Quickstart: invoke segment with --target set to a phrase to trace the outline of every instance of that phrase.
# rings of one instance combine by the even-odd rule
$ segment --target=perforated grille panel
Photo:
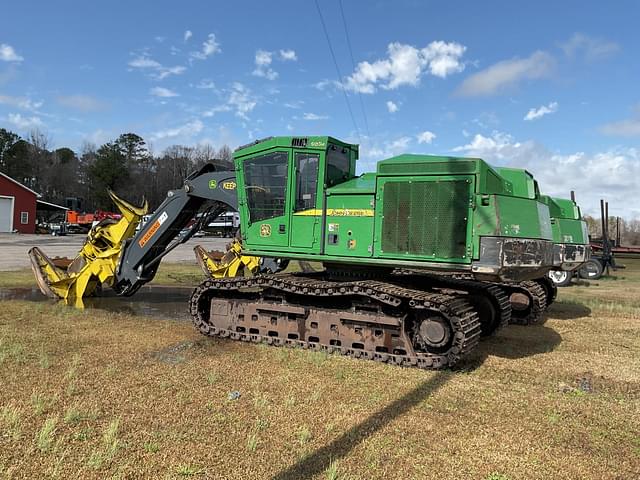
[[[447,259],[463,259],[466,249],[467,220],[470,196],[470,184],[465,180],[442,180],[438,181],[389,181],[384,184],[383,191],[382,251],[386,254],[391,253]]]

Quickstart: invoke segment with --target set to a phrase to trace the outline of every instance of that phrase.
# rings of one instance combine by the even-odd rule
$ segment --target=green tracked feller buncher
[[[497,171],[504,177],[510,180],[520,195],[524,195],[538,200],[540,209],[544,205],[548,209],[551,221],[551,228],[554,245],[554,267],[545,276],[529,281],[526,285],[532,294],[537,291],[544,290],[544,296],[536,295],[531,295],[521,308],[514,302],[514,314],[512,318],[513,323],[526,324],[539,323],[544,320],[543,312],[555,301],[558,286],[567,286],[571,280],[573,273],[563,273],[576,271],[590,259],[590,251],[587,225],[582,219],[579,207],[574,200],[569,200],[549,197],[540,193],[538,185],[528,171],[518,168],[498,167]],[[558,283],[563,277],[567,282]],[[538,285],[537,290],[533,283]]]
[[[579,206],[573,200],[541,195],[540,200],[548,206],[550,212],[554,246],[554,268],[549,271],[548,276],[556,286],[561,287],[569,285],[576,271],[591,259],[591,252],[587,224],[582,218]]]
[[[536,199],[537,186],[530,174],[504,175],[480,159],[417,155],[403,155],[380,161],[375,172],[355,175],[359,146],[324,137],[271,137],[239,148],[234,152],[235,172],[221,172],[208,165],[188,178],[182,188],[171,192],[139,232],[125,239],[130,230],[118,224],[98,225],[88,237],[94,248],[85,248],[74,262],[74,271],[62,271],[38,249],[31,250],[32,264],[43,293],[59,295],[65,287],[77,298],[83,291],[71,287],[75,272],[84,272],[83,286],[102,281],[121,295],[130,295],[154,276],[161,258],[178,244],[187,240],[199,228],[198,221],[184,231],[194,217],[201,223],[227,209],[239,210],[241,221],[241,254],[261,259],[262,271],[277,271],[289,260],[321,262],[325,271],[298,274],[260,273],[251,277],[207,279],[194,289],[189,307],[195,325],[203,334],[251,342],[312,348],[401,365],[432,369],[455,365],[471,353],[483,334],[488,335],[511,320],[513,296],[545,296],[527,283],[545,276],[553,266],[553,241],[548,207]],[[121,222],[136,223],[143,211],[132,206]]]

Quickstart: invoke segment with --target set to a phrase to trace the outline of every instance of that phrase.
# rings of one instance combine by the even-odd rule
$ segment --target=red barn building
[[[40,195],[15,180],[0,172],[0,232],[11,232],[16,231],[23,233],[31,234],[35,233],[37,197]]]

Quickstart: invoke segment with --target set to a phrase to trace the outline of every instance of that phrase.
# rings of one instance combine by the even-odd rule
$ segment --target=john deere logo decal
[[[213,180],[210,180],[208,185],[209,187],[209,189],[216,189],[217,187],[217,181],[212,179]]]
[[[271,225],[267,224],[261,224],[260,227],[260,236],[263,237],[267,237],[271,236]]]

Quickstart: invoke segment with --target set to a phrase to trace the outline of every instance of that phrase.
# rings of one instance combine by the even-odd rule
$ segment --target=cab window
[[[327,166],[326,177],[327,188],[343,182],[347,180],[351,177],[350,172],[350,161],[349,150],[345,148],[332,145],[330,145],[327,151],[327,158],[326,162]]]
[[[295,153],[296,182],[296,197],[294,211],[298,212],[315,208],[316,200],[318,169],[319,157],[317,154]]]
[[[288,175],[288,152],[274,152],[268,154],[250,158],[244,161],[245,189],[249,211],[249,217],[252,222],[268,219],[284,215],[285,209]]]

